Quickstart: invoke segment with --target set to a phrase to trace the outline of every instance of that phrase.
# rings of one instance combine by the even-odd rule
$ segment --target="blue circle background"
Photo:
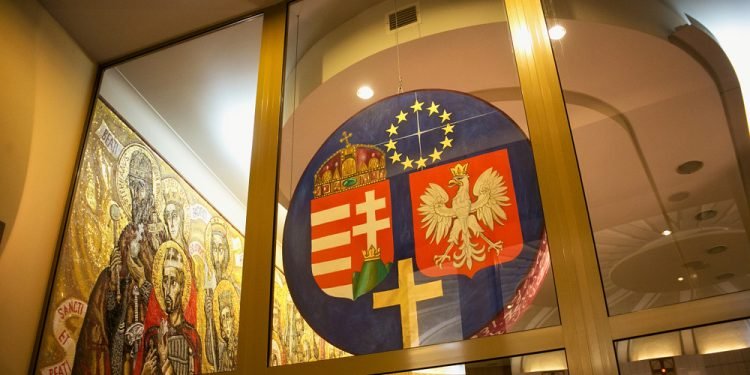
[[[378,309],[372,309],[372,292],[398,288],[397,260],[415,257],[408,175],[416,170],[404,171],[399,164],[392,165],[388,159],[387,175],[391,191],[394,255],[395,261],[387,278],[371,292],[354,301],[329,296],[321,291],[313,277],[311,267],[311,252],[310,203],[312,199],[313,177],[319,166],[342,147],[339,140],[343,131],[352,132],[351,143],[378,145],[388,141],[386,130],[400,111],[409,112],[408,120],[413,121],[414,114],[410,107],[416,99],[425,103],[419,119],[423,121],[423,130],[445,126],[433,116],[428,118],[426,109],[432,101],[451,113],[451,123],[455,123],[453,147],[445,150],[441,162],[427,167],[451,163],[473,156],[501,149],[507,150],[511,167],[524,244],[523,250],[513,261],[480,270],[471,278],[461,275],[452,275],[435,278],[422,275],[413,261],[416,284],[442,279],[449,288],[441,298],[418,302],[419,334],[429,331],[437,339],[423,344],[469,338],[496,317],[510,300],[533,263],[540,244],[544,223],[535,168],[530,143],[518,126],[504,113],[482,100],[466,94],[447,90],[418,90],[386,98],[360,111],[331,134],[312,158],[302,175],[290,202],[283,238],[283,255],[285,274],[292,298],[301,314],[317,333],[332,344],[352,354],[365,354],[402,348],[400,313],[397,306]],[[425,155],[443,138],[443,131],[434,131],[422,136],[422,143],[428,145]],[[404,139],[398,142],[398,151],[411,155],[419,155],[416,140]],[[461,327],[457,338],[446,333],[452,323]],[[401,135],[410,123],[402,123]]]

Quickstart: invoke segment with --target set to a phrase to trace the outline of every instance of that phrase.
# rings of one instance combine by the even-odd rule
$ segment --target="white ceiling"
[[[246,21],[130,61],[115,67],[183,142],[228,189],[244,208],[247,204],[247,197],[259,58],[262,17],[257,17]],[[179,161],[174,161],[177,171],[190,166],[179,165]],[[210,201],[210,194],[204,194]]]
[[[67,31],[93,60],[100,63],[106,62],[146,48],[236,17],[256,11],[281,1],[279,0],[176,0],[38,0]]]

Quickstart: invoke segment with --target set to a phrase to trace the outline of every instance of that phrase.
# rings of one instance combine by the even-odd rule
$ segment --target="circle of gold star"
[[[393,165],[400,164],[404,171],[411,169],[424,169],[430,164],[434,164],[440,161],[444,152],[448,149],[453,147],[452,143],[455,138],[454,128],[456,124],[451,122],[452,113],[443,108],[441,113],[441,105],[432,101],[429,106],[423,108],[426,103],[415,97],[415,102],[409,107],[410,111],[399,110],[399,113],[393,117],[393,120],[385,131],[388,136],[388,142],[383,144],[386,148],[386,153],[390,153],[389,159]],[[419,139],[420,145],[419,158],[411,157],[398,152],[397,147],[399,139],[414,136],[416,135]],[[444,138],[434,146],[432,152],[428,154],[429,148],[422,150],[421,135],[425,132],[442,130]],[[440,127],[432,129],[426,131],[422,131],[419,124],[419,112],[426,110],[429,117],[435,116],[440,119]],[[408,134],[402,130],[414,127],[409,124],[410,115],[413,115],[416,120],[416,133]],[[399,134],[400,128],[404,134]]]

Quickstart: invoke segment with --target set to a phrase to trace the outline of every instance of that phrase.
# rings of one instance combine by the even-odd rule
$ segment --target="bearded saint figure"
[[[147,302],[152,291],[152,282],[151,278],[153,258],[160,244],[167,239],[163,224],[159,222],[155,206],[154,185],[154,166],[144,147],[135,145],[130,151],[126,150],[122,154],[130,156],[129,162],[118,167],[128,166],[127,183],[131,205],[131,221],[123,229],[110,256],[109,266],[100,273],[89,297],[88,306],[77,345],[73,367],[73,374],[100,374],[113,375],[132,374],[143,334],[143,320],[146,314]]]
[[[157,299],[166,316],[158,325],[151,326],[145,333],[144,348],[146,355],[145,360],[138,360],[138,369],[142,369],[141,375],[192,375],[201,373],[201,351],[200,338],[195,327],[185,319],[185,310],[188,304],[192,288],[192,276],[190,260],[177,242],[169,241],[162,246],[157,254],[158,263],[154,278],[157,283]]]

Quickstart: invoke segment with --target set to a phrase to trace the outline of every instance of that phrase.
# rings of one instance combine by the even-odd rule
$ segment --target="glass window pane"
[[[290,5],[285,96],[279,177],[276,267],[270,364],[286,364],[427,345],[560,324],[545,235],[541,203],[503,4],[500,0],[455,2],[431,0],[412,5],[387,2],[336,2],[300,1]]]
[[[730,322],[620,341],[615,343],[619,368],[622,375],[691,374],[750,374],[750,321],[745,320]]]
[[[498,375],[496,374],[509,375],[533,374],[542,375],[568,375],[566,356],[564,350],[547,352],[482,361],[470,363],[416,370],[394,373],[392,374],[407,375]]]
[[[257,17],[105,69],[88,130],[64,235],[38,361],[39,373],[139,374],[165,371],[182,374],[223,372],[237,368],[240,291],[243,273],[244,235],[262,17]]]
[[[583,181],[609,313],[614,315],[743,290],[750,288],[750,249],[747,231],[750,220],[747,197],[748,170],[742,168],[748,157],[740,151],[748,141],[746,123],[743,118],[729,115],[743,108],[740,95],[726,95],[721,85],[738,80],[731,69],[715,72],[715,65],[724,58],[718,45],[696,24],[662,2],[617,2],[617,5],[582,1],[548,1],[548,26],[556,28],[559,39],[552,41]],[[709,54],[700,48],[706,45],[715,47]],[[641,17],[645,13],[655,16],[646,21]]]

